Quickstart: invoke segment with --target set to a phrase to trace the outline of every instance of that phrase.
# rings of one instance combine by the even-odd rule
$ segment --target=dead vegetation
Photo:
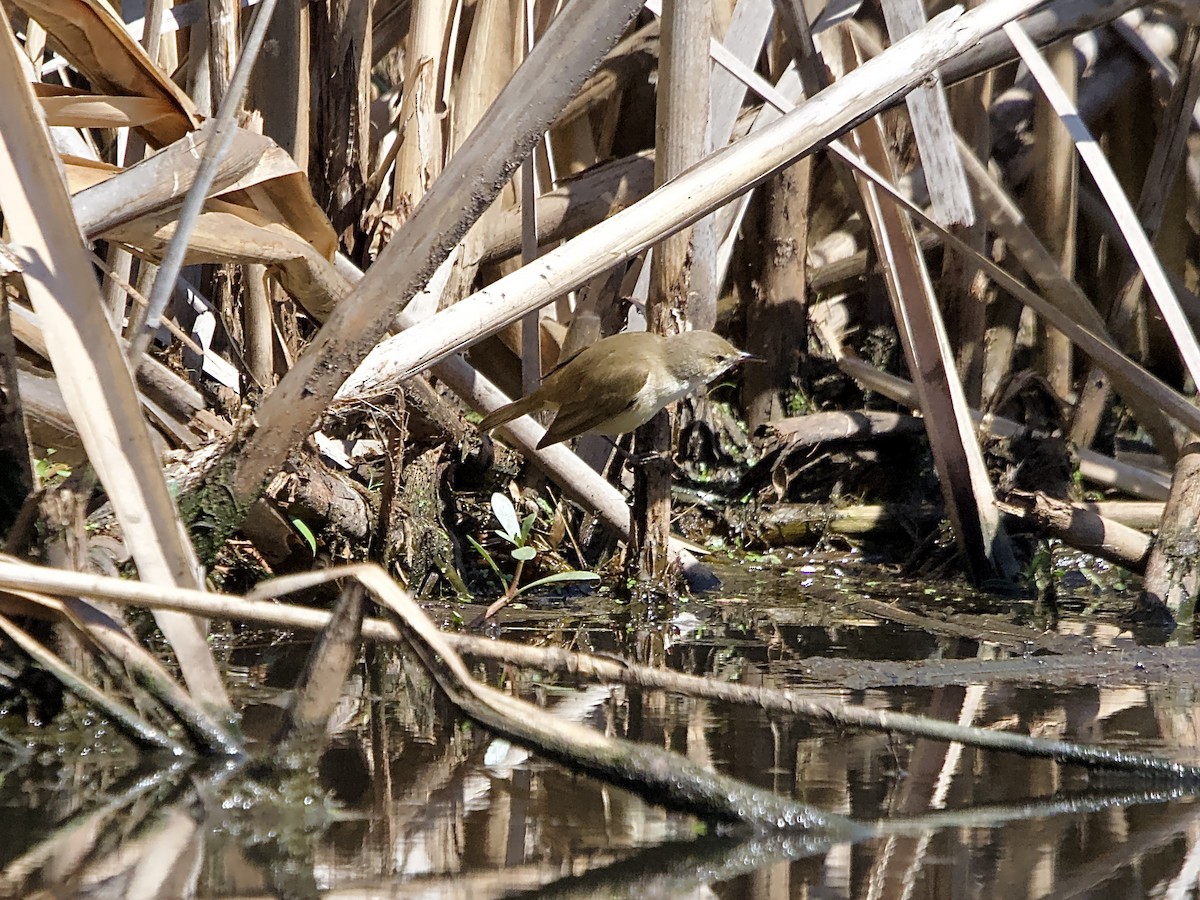
[[[883,0],[840,22],[797,0],[568,3],[448,0],[147,4],[146,22],[125,24],[103,0],[5,0],[0,39],[0,203],[5,301],[0,323],[0,518],[9,554],[0,566],[6,652],[29,657],[141,746],[177,753],[244,754],[207,618],[324,630],[276,743],[324,730],[363,640],[406,642],[462,713],[544,753],[716,822],[745,821],[858,835],[860,825],[692,770],[681,786],[677,760],[540,721],[536,710],[473,681],[453,647],[410,598],[450,597],[463,615],[538,578],[550,584],[596,569],[615,579],[617,546],[632,541],[625,572],[658,586],[680,568],[694,585],[704,579],[692,545],[668,532],[674,509],[695,541],[714,531],[750,547],[881,537],[915,571],[951,573],[981,584],[1020,583],[1033,545],[1052,537],[1145,575],[1139,622],[1188,621],[1196,589],[1200,276],[1200,23],[1191,4],[1093,0],[985,0],[967,11]],[[596,437],[537,450],[543,426],[523,417],[486,436],[471,425],[604,334],[712,328],[765,361],[636,435],[633,456]],[[345,578],[334,609],[260,610],[262,598]],[[170,661],[146,650],[124,608],[150,608]],[[1114,761],[1032,742],[1020,750],[1105,765]],[[1192,769],[1125,756],[1176,779],[1194,779]],[[848,715],[844,723],[889,730],[902,726]],[[368,596],[398,618],[372,620]],[[314,579],[306,571],[353,563]]]

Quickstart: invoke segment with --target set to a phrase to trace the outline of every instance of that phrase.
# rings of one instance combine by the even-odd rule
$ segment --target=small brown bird
[[[547,375],[538,388],[528,395],[487,415],[479,425],[484,431],[521,416],[547,408],[557,409],[556,416],[538,445],[538,449],[587,433],[614,435],[631,431],[650,420],[663,407],[704,386],[739,362],[753,358],[710,331],[691,331],[666,337],[646,332],[623,332],[596,342]]]

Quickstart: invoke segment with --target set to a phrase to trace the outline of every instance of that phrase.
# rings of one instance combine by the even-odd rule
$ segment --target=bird
[[[533,392],[486,415],[478,426],[485,431],[524,415],[546,409],[556,409],[556,415],[536,447],[540,449],[588,433],[615,435],[631,431],[649,421],[660,409],[699,389],[742,361],[754,358],[711,331],[697,330],[666,336],[645,332],[624,332],[601,339],[551,371]]]

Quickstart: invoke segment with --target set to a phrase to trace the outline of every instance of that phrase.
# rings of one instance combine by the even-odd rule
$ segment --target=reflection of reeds
[[[892,0],[837,27],[795,0],[650,4],[420,0],[358,4],[259,3],[243,23],[236,3],[148,4],[140,41],[105,5],[75,0],[19,0],[3,8],[0,123],[1,270],[12,286],[0,324],[1,523],[11,552],[71,569],[136,567],[138,583],[77,582],[10,563],[2,631],[21,651],[142,746],[177,753],[245,754],[206,621],[211,616],[322,631],[277,740],[327,732],[363,639],[400,643],[401,629],[365,614],[363,589],[346,587],[333,614],[265,603],[265,594],[205,595],[202,564],[291,571],[315,558],[379,558],[466,589],[451,532],[461,520],[448,469],[492,462],[447,396],[403,384],[430,375],[482,413],[531,386],[562,352],[627,324],[631,297],[653,327],[719,327],[768,363],[745,373],[734,412],[769,435],[753,449],[774,452],[737,491],[779,501],[771,515],[750,514],[745,535],[768,543],[771,528],[803,511],[807,458],[849,438],[788,407],[820,408],[814,367],[840,368],[842,412],[858,427],[854,384],[891,400],[927,436],[936,488],[906,510],[851,490],[853,509],[821,513],[825,534],[859,534],[885,518],[927,538],[932,526],[911,513],[943,500],[963,563],[976,582],[1018,574],[1003,515],[1020,510],[1041,538],[1052,534],[1146,572],[1145,611],[1180,615],[1195,594],[1197,380],[1195,191],[1182,190],[1200,91],[1200,25],[1128,11],[1137,4],[1057,2],[1013,25],[1034,0],[992,0],[924,22],[920,4]],[[1194,778],[1193,769],[1142,756],[831,705],[604,661],[439,636],[419,630],[431,672],[469,713],[503,732],[506,702],[481,692],[444,655],[462,652],[862,726]],[[980,433],[1012,443],[1070,437],[1083,482],[1165,506],[1080,508],[1067,477],[1027,490],[1020,473],[989,471]],[[623,540],[630,536],[627,498],[565,446],[537,452],[540,426],[519,420],[501,434]],[[169,645],[169,665],[146,650],[119,616],[89,604],[90,595],[147,606]],[[752,447],[735,421],[727,430],[732,454],[703,422],[688,434],[724,464]],[[429,450],[431,511],[401,485],[413,448]],[[414,675],[402,718],[432,738],[435,709]],[[1039,422],[1018,386],[1042,384],[1062,421]],[[893,330],[907,369],[869,352],[869,332]],[[1105,446],[1135,422],[1145,452],[1133,462]],[[1102,57],[1080,65],[1070,33],[1098,31]],[[343,456],[346,477],[301,450],[318,420],[321,453]],[[176,484],[163,475],[163,449],[194,453]],[[77,653],[15,616],[50,615]],[[975,624],[924,619],[930,634],[970,637]],[[928,750],[913,762],[950,780],[955,763]],[[1153,541],[1092,513],[1138,515]],[[699,711],[685,725],[700,760],[708,725]],[[91,491],[84,460],[97,477],[105,505],[85,524]],[[665,479],[658,492],[663,542],[671,511]],[[165,314],[169,350],[146,353]],[[891,439],[880,425],[855,436],[868,446]],[[350,460],[360,426],[377,446]],[[408,602],[369,569],[372,591]],[[995,630],[986,636],[1015,647],[1027,636]],[[1190,722],[1160,722],[1163,733],[1187,733]],[[391,754],[378,729],[375,767]],[[182,264],[209,268],[177,283]],[[890,480],[920,479],[917,464]]]
[[[1146,773],[1191,785],[1200,777],[1200,769],[1158,757],[1007,732],[956,726],[951,722],[854,706],[810,701],[797,692],[750,687],[724,681],[684,675],[660,668],[567,651],[435,632],[429,619],[414,606],[407,594],[371,564],[265,581],[245,598],[179,589],[172,591],[0,561],[0,587],[26,592],[47,610],[57,609],[54,593],[82,594],[123,604],[155,606],[207,616],[314,631],[329,627],[331,614],[312,608],[274,603],[263,600],[342,579],[359,579],[384,607],[396,605],[456,661],[459,654],[555,672],[574,674],[646,688],[673,691],[700,698],[752,705],[768,711],[787,713],[846,726],[925,737],[1096,767]],[[1013,660],[1003,664],[992,662],[975,670],[958,661],[952,680],[1025,677],[1032,671],[1077,682],[1111,670],[1112,661],[1099,657],[1088,662],[1051,656],[1047,661]],[[961,626],[929,620],[932,630],[954,635],[981,634],[1003,643],[1038,645],[1038,632],[1009,625],[991,634],[979,624]],[[360,625],[363,639],[401,645],[407,640],[402,630],[386,620],[364,619]],[[891,615],[912,626],[923,617],[865,599],[857,602],[883,616]],[[1156,665],[1169,664],[1170,655],[1150,648],[1140,652]],[[1078,644],[1068,639],[1051,640],[1043,647],[1061,653]],[[456,696],[473,689],[474,681],[456,663],[456,674],[463,683]],[[1136,665],[1125,652],[1118,665]],[[844,671],[835,677],[842,682],[850,678]],[[477,709],[477,701],[467,698],[471,709]],[[435,670],[426,657],[425,671]],[[1180,662],[1191,656],[1184,650]]]

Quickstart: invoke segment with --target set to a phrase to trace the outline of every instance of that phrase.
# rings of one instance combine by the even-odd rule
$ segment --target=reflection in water
[[[567,684],[489,664],[475,668],[480,677],[606,732],[664,746],[743,780],[891,830],[856,844],[827,844],[800,836],[697,835],[695,823],[533,756],[455,718],[408,658],[374,649],[346,692],[338,730],[318,759],[277,755],[244,768],[128,770],[129,756],[101,754],[105,737],[85,732],[72,747],[9,766],[0,795],[0,896],[24,896],[43,888],[62,896],[103,890],[113,896],[332,895],[422,897],[544,896],[926,898],[1196,896],[1200,827],[1193,799],[1128,775],[1098,774],[1048,761],[878,733],[846,732],[823,724],[625,687]],[[728,578],[729,593],[676,610],[623,609],[616,615],[609,604],[507,611],[501,634],[630,657],[745,684],[801,687],[817,699],[837,699],[988,727],[1163,753],[1190,763],[1199,747],[1192,690],[1132,672],[1089,682],[1056,673],[1053,684],[997,674],[1027,631],[1043,648],[1060,639],[1108,649],[1129,639],[1103,617],[1062,621],[1050,632],[989,611],[984,597],[895,596],[895,583],[865,569],[853,579],[830,562],[758,574],[769,594],[756,594]],[[246,734],[270,734],[301,646],[247,655],[242,688]],[[977,681],[920,677],[956,660],[974,661]],[[1007,628],[995,641],[965,636],[964,621],[988,633],[989,621]],[[868,600],[924,619],[897,621]],[[877,661],[880,667],[845,676],[859,658]],[[945,619],[951,600],[969,616]]]

